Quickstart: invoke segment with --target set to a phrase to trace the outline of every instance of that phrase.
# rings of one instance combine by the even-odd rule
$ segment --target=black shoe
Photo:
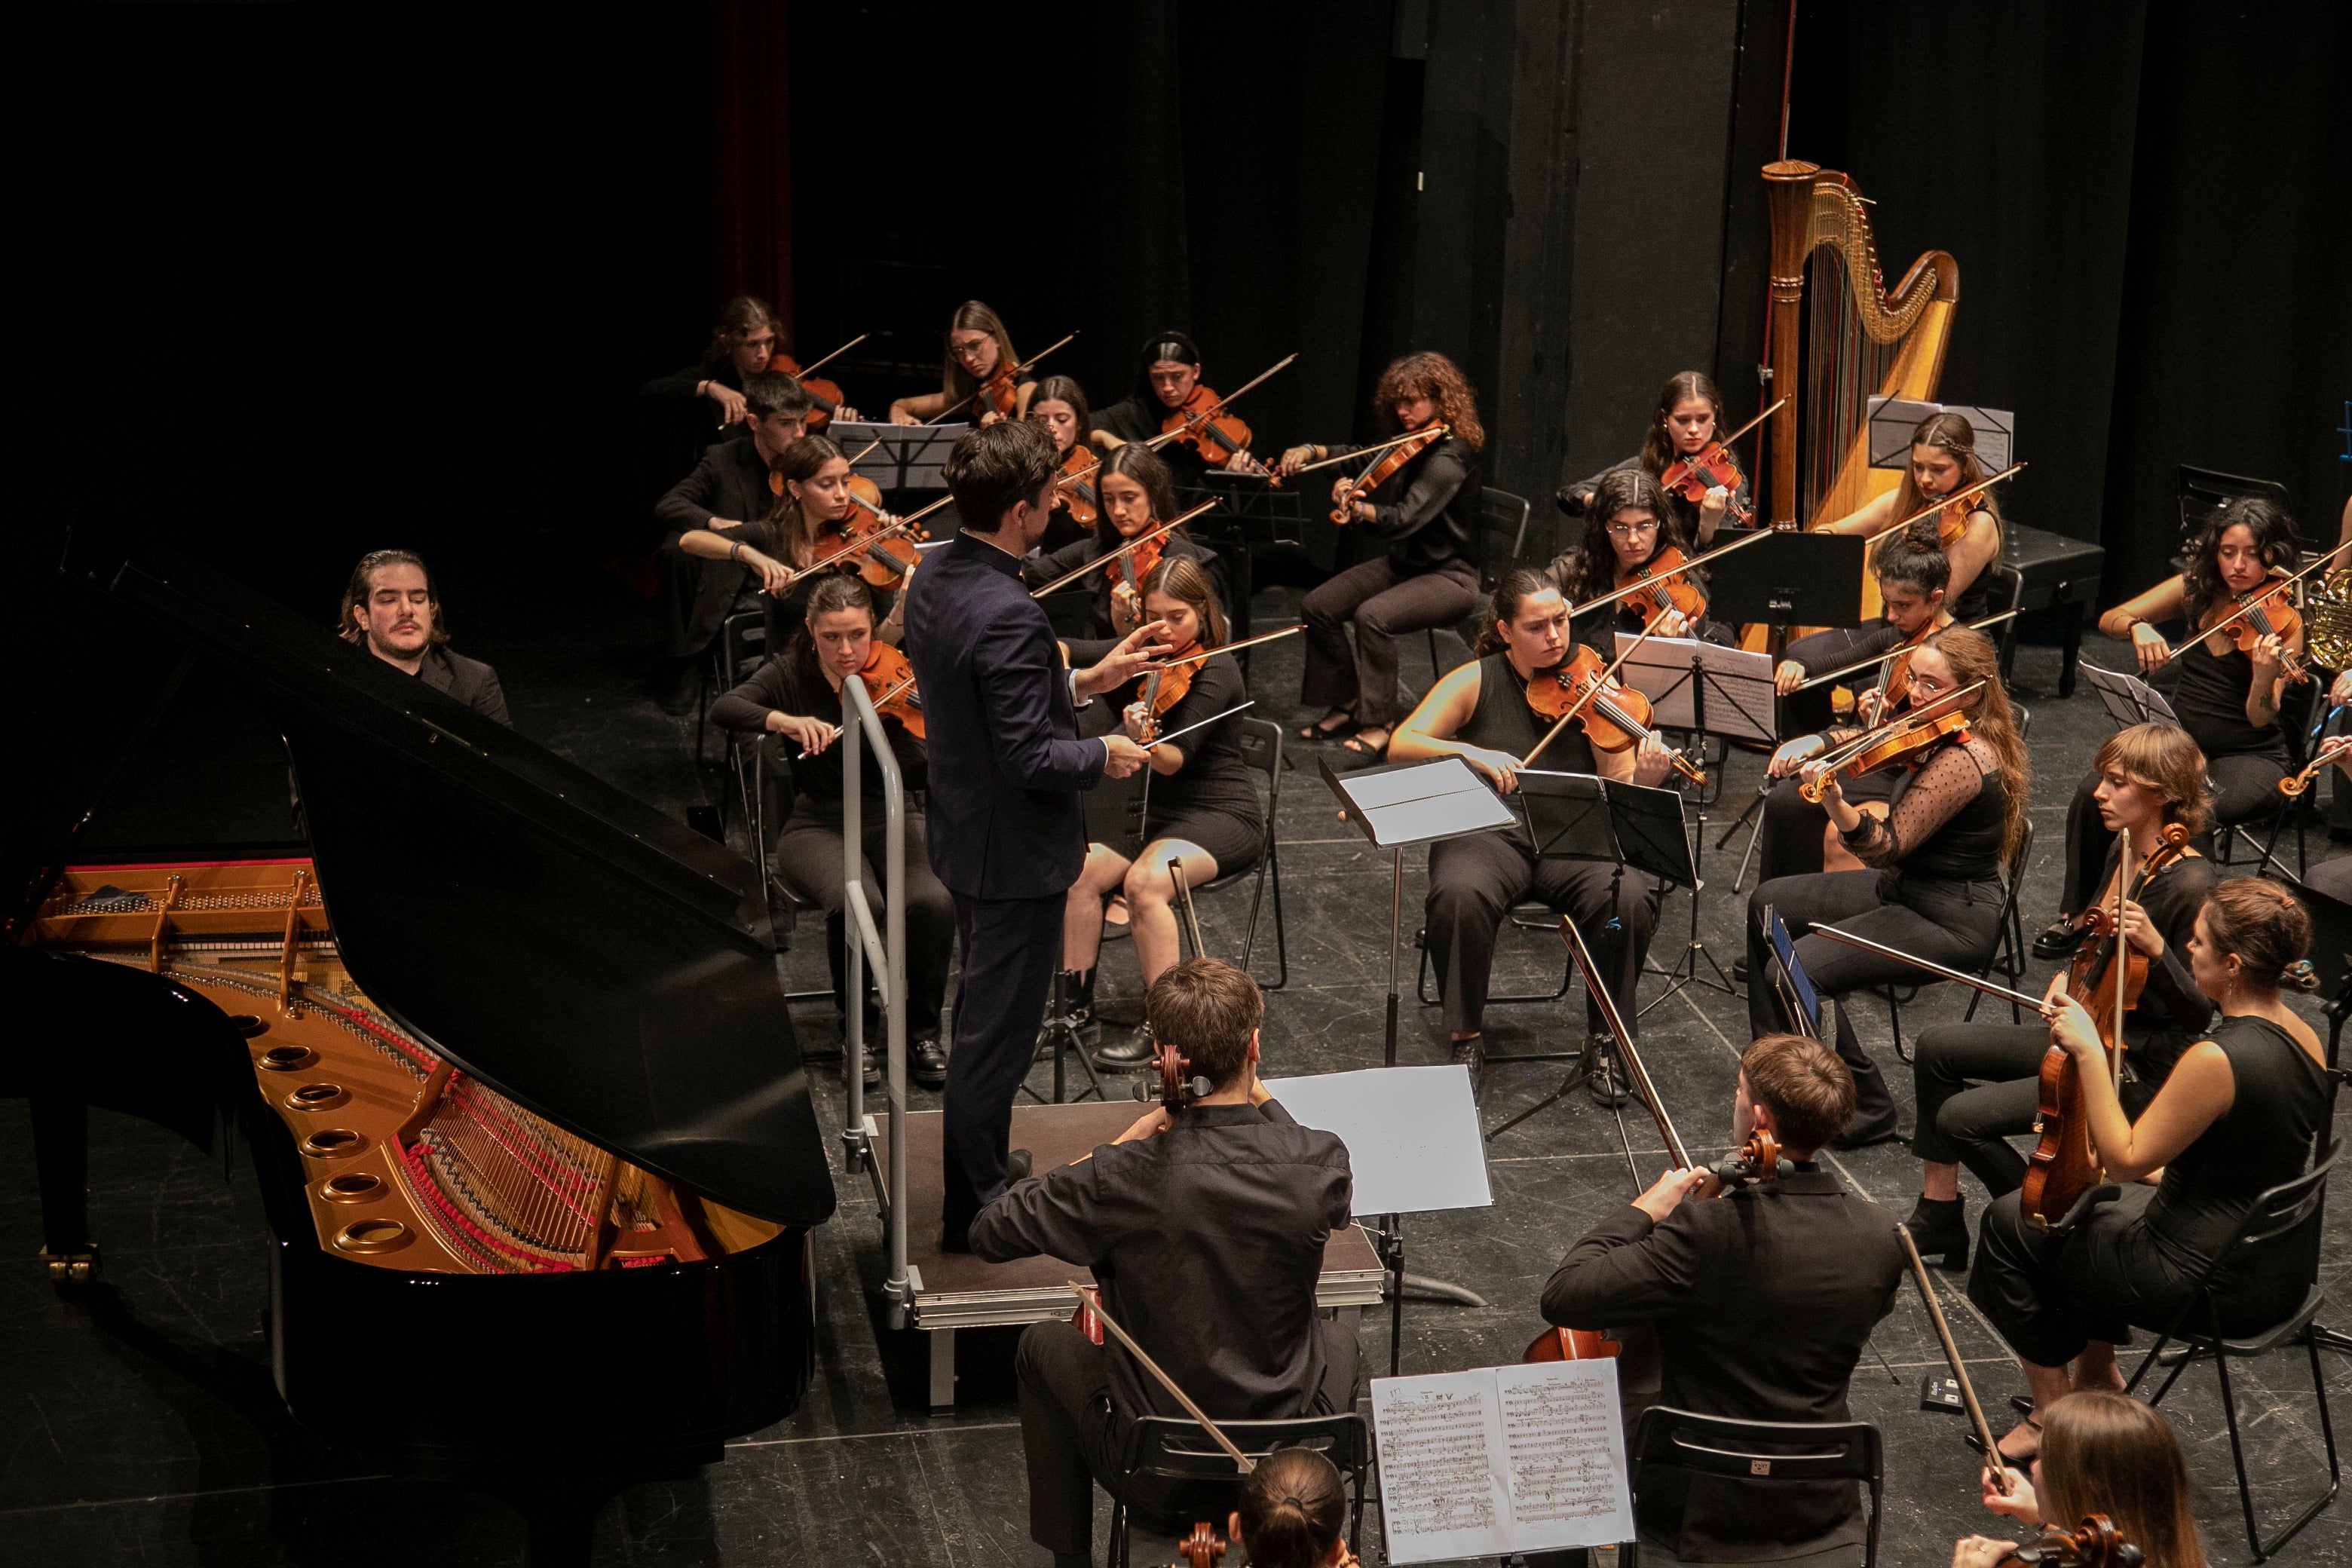
[[[1920,1254],[1927,1258],[1940,1257],[1939,1267],[1946,1271],[1957,1273],[1966,1271],[1971,1237],[1965,1218],[1965,1199],[1932,1200],[1921,1195],[1906,1224]]]
[[[1010,1150],[1006,1162],[1005,1177],[1007,1186],[1024,1180],[1031,1174],[1033,1167],[1033,1158],[1030,1150],[1023,1148]]]
[[[1148,1024],[1137,1028],[1124,1037],[1106,1041],[1094,1053],[1095,1065],[1099,1068],[1129,1069],[1140,1068],[1148,1064],[1153,1057],[1155,1047]]]
[[[1625,1104],[1629,1097],[1622,1070],[1608,1047],[1606,1037],[1595,1036],[1589,1038],[1585,1048],[1589,1073],[1586,1082],[1587,1092],[1597,1105],[1612,1110]]]
[[[2054,961],[2069,958],[2082,943],[2084,932],[2069,919],[2063,917],[2034,937],[2031,950],[2037,960]]]
[[[877,1086],[882,1079],[882,1065],[881,1057],[876,1047],[869,1043],[862,1047],[861,1077],[864,1087],[870,1089]]]
[[[1861,1129],[1851,1125],[1831,1141],[1831,1147],[1835,1151],[1847,1152],[1900,1140],[1902,1136],[1896,1119],[1891,1114],[1883,1121]]]
[[[1729,973],[1732,983],[1744,988],[1749,982],[1749,968],[1747,957],[1743,954],[1734,958]]]
[[[1484,1058],[1482,1036],[1475,1036],[1450,1041],[1449,1065],[1462,1065],[1467,1069],[1470,1086],[1475,1101],[1480,1094],[1483,1078]]]
[[[943,1088],[947,1078],[949,1053],[937,1037],[928,1037],[917,1039],[908,1047],[908,1074],[919,1087],[934,1089]]]
[[[657,703],[664,712],[680,717],[695,710],[700,693],[700,673],[697,660],[690,658],[680,662],[675,672],[667,678],[657,698]]]

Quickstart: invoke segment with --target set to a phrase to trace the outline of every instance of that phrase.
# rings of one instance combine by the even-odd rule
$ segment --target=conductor
[[[943,1116],[943,1250],[966,1252],[971,1220],[1006,1186],[1012,1106],[1034,1056],[1035,1035],[1059,956],[1066,895],[1087,853],[1080,795],[1105,774],[1122,779],[1144,766],[1149,753],[1120,732],[1082,741],[1076,737],[1076,706],[1125,683],[1166,652],[1158,621],[1140,626],[1088,669],[1067,669],[1045,614],[1022,584],[1021,559],[1040,542],[1050,520],[1058,450],[1041,425],[1007,420],[971,431],[957,441],[944,468],[962,530],[916,571],[906,599],[907,641],[924,700],[930,764],[929,857],[953,900],[963,967],[954,1007]],[[1014,1178],[1026,1173],[1024,1152],[1012,1157]]]

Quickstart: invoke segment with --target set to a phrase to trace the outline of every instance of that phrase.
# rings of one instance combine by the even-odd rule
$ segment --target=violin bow
[[[1175,439],[1186,430],[1202,428],[1240,397],[1295,362],[1300,355],[1294,352],[1234,391],[1217,399],[1198,414],[1186,416],[1185,423],[1170,431],[1165,431],[1147,439],[1144,444],[1154,450]]]
[[[2323,555],[2273,584],[2264,584],[2252,591],[2245,603],[2210,627],[2196,633],[2170,650],[2163,662],[2168,663],[2193,642],[2220,633],[2262,606],[2263,603],[2279,591],[2294,584],[2325,564],[2330,556]]]
[[[1154,707],[1165,675],[1165,670],[1154,669],[1145,678],[1141,690],[1141,704],[1144,714],[1144,724],[1148,728],[1157,723]],[[1148,764],[1143,770],[1139,794],[1138,829],[1141,843],[1147,845],[1150,842],[1149,831],[1149,810],[1150,791],[1154,770]]]
[[[1758,529],[1729,543],[1689,560],[1664,576],[1682,575],[1698,566],[1714,562],[1769,536],[1774,530]],[[1580,616],[1591,611],[1638,593],[1648,592],[1660,579],[1651,577],[1614,590],[1573,606],[1570,616]]]
[[[1737,441],[1768,419],[1789,401],[1788,396],[1783,396],[1730,434],[1717,440],[1712,443],[1724,450],[1729,450]],[[1679,459],[1668,468],[1693,463],[1698,454],[1692,454]]]
[[[1609,683],[1628,657],[1649,635],[1649,627],[1645,626],[1602,671],[1591,689],[1571,704],[1549,731],[1516,766],[1527,768],[1599,693],[1604,684]]]
[[[1180,857],[1171,856],[1165,863],[1182,910],[1195,958],[1206,956],[1197,916],[1197,911]]]
[[[1020,377],[1044,359],[1074,339],[1079,333],[1073,331],[1006,373],[1007,379],[1017,386]],[[927,426],[944,423],[961,409],[967,409],[978,396],[980,391],[995,380],[992,375],[980,379],[971,395],[954,403],[922,423]]]
[[[1213,499],[1190,509],[1173,520],[1101,555],[1049,584],[1032,592],[1031,598],[1041,598],[1113,562],[1145,544],[1163,536],[1183,523],[1216,507],[1220,501]]]
[[[1601,1010],[1604,1021],[1640,1098],[1653,1116],[1669,1156],[1678,1169],[1694,1168],[1689,1154],[1655,1090],[1654,1085],[1632,1042],[1632,1036],[1612,994],[1602,982],[1599,968],[1572,917],[1562,916],[1560,929],[1591,995]]]
[[[865,341],[870,336],[870,332],[863,332],[821,358],[803,366],[794,379],[799,380],[813,374],[815,371]]]
[[[1845,743],[1804,760],[1800,771],[1822,763],[1824,776],[1889,735],[1899,727],[1916,721],[1916,715],[1906,712],[1901,716],[1885,721],[1864,731],[1863,734]],[[1937,698],[1937,702],[1965,698],[1980,689],[1986,682],[1979,680],[1955,690],[1947,698]]]
[[[1821,675],[1810,677],[1796,687],[1794,690],[1806,690],[1885,662],[1904,650],[1904,645],[1898,645],[1883,655],[1875,655]],[[2013,609],[1994,614],[1969,623],[1957,623],[1938,630],[1958,629],[1979,630],[2003,623],[2021,614],[2021,610]]]
[[[1894,1226],[1906,1254],[1916,1285],[1963,1397],[1965,1407],[1983,1448],[1987,1469],[2003,1468],[2003,1459],[1971,1382],[1913,1236],[1905,1224],[1899,1222]]]
[[[910,531],[923,518],[947,505],[953,497],[945,496],[902,518],[892,519],[881,528],[790,574],[786,583],[788,586],[833,565],[872,546],[887,537]],[[877,513],[887,518],[887,513]]]
[[[2023,469],[2029,464],[2021,461],[1996,474],[1969,485],[1939,499],[1926,508],[1897,522],[1869,536],[1875,539],[1896,531],[1926,519],[1959,501],[1970,499]]]
[[[2124,1047],[2123,1021],[2125,1013],[2126,978],[2128,973],[2128,945],[2125,935],[2124,909],[2133,857],[2130,829],[2123,828],[2119,835],[2119,854],[2114,916],[2116,950],[2110,963],[2124,966],[2117,971],[2113,1026],[2109,1047],[2111,1079],[2119,1097],[2123,1078]]]
[[[1451,435],[1450,425],[1438,422],[1394,437],[1345,453],[1301,465],[1291,476],[1381,453],[1399,446],[1433,435]]]
[[[1174,731],[1158,737],[1144,746],[1147,751],[1183,735],[1188,734],[1237,714],[1256,705],[1256,699],[1245,701],[1217,714]]]
[[[1071,1279],[1065,1285],[1090,1309],[1097,1320],[1164,1386],[1192,1418],[1201,1425],[1234,1461],[1241,1474],[1252,1473],[1256,1466],[1140,1346],[1104,1310],[1098,1291]]]
[[[1304,630],[1304,623],[1254,636],[1235,642],[1204,649],[1195,654],[1168,660],[1156,668],[1170,669],[1188,664],[1205,660],[1220,653],[1230,653],[1297,634]]]
[[[1809,932],[1848,945],[1866,950],[1976,990],[2000,1000],[2011,1002],[2046,1016],[2046,1000],[2004,987],[1892,946],[1850,932],[1832,924],[1815,924]]]

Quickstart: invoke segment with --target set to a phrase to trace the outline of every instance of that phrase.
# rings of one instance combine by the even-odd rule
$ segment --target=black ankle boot
[[[1061,973],[1062,991],[1066,1018],[1074,1028],[1084,1029],[1093,1021],[1093,1005],[1097,969],[1091,966],[1084,970],[1066,970]]]
[[[1964,1272],[1967,1268],[1971,1237],[1965,1219],[1965,1199],[1936,1200],[1919,1196],[1906,1225],[1922,1257],[1931,1258],[1940,1254],[1939,1267],[1947,1272]]]

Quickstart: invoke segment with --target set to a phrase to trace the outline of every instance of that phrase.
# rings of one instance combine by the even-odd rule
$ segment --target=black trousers
[[[1364,726],[1391,726],[1407,714],[1398,689],[1398,634],[1457,625],[1468,616],[1479,601],[1475,568],[1458,561],[1423,574],[1405,575],[1383,555],[1338,574],[1302,597],[1301,611],[1306,626],[1302,697],[1307,704],[1349,709]],[[1347,627],[1351,619],[1356,630],[1355,648],[1349,649]]]
[[[1828,821],[1826,810],[1820,803],[1804,800],[1796,775],[1776,781],[1767,795],[1759,829],[1757,862],[1759,883],[1780,877],[1816,873],[1824,870],[1823,841]],[[1890,769],[1840,780],[1842,792],[1850,804],[1890,799],[1898,773]]]
[[[1023,1333],[1016,1352],[1016,1377],[1030,1502],[1030,1531],[1034,1542],[1058,1554],[1092,1552],[1093,1485],[1097,1484],[1152,1525],[1197,1517],[1211,1518],[1221,1533],[1238,1491],[1232,1482],[1207,1486],[1147,1476],[1126,1481],[1121,1473],[1132,1418],[1112,1401],[1108,1358],[1127,1352],[1113,1344],[1099,1347],[1065,1320],[1031,1324]],[[1326,1377],[1303,1414],[1337,1414],[1354,1408],[1359,1352],[1353,1323],[1321,1320]]]
[[[2006,1140],[2032,1131],[2038,1116],[2038,1072],[2051,1037],[2045,1025],[1960,1024],[1934,1026],[1918,1036],[1913,1068],[1917,1121],[1911,1151],[1925,1162],[1965,1164],[1995,1199],[2020,1189],[2030,1162]],[[2125,1084],[2121,1098],[2127,1114],[2136,1119],[2154,1095],[2142,1079]]]
[[[909,807],[905,817],[904,879],[908,1038],[937,1036],[956,933],[954,902],[929,864],[924,814]],[[843,815],[837,803],[819,803],[804,795],[797,797],[772,851],[779,872],[795,888],[818,902],[825,911],[828,953],[836,1002],[846,1018],[849,1001],[845,994],[846,887]],[[860,871],[877,926],[887,913],[884,882],[879,868],[887,854],[887,818],[880,801],[864,802],[861,826],[864,851]]]
[[[2020,1194],[2006,1194],[1989,1208],[1981,1224],[1969,1285],[1969,1296],[2022,1360],[2046,1368],[2067,1365],[2092,1341],[2127,1344],[2133,1324],[2160,1327],[2168,1323],[2193,1289],[2194,1279],[2158,1248],[2144,1217],[2156,1189],[2132,1183],[2116,1201],[2097,1206],[2070,1234],[2056,1237],[2023,1218]],[[2252,1322],[2261,1327],[2293,1308],[2291,1301]]]
[[[2251,753],[2208,759],[2208,774],[2215,790],[2213,823],[2216,829],[2273,816],[2287,801],[2276,787],[2288,772],[2284,758],[2263,753]],[[2093,795],[2098,777],[2093,771],[2081,780],[2067,812],[2067,860],[2063,908],[2067,913],[2079,912],[2097,896],[2102,888],[2107,856],[2116,836],[2102,823]],[[2201,852],[2211,852],[2211,835],[2196,843]]]
[[[1751,894],[1748,931],[1748,997],[1751,1028],[1759,1036],[1786,1027],[1769,976],[1770,948],[1764,934],[1763,910],[1772,906],[1789,929],[1800,964],[1834,1015],[1834,1047],[1854,1074],[1858,1099],[1846,1133],[1862,1137],[1893,1128],[1897,1110],[1878,1067],[1859,1045],[1841,999],[1846,992],[1931,978],[1907,963],[1809,933],[1815,924],[1830,923],[1951,967],[1975,972],[1990,959],[1998,946],[2000,889],[1995,883],[1934,883],[1903,878],[1899,872],[1866,870],[1784,878],[1763,883]]]
[[[991,900],[954,893],[952,897],[963,964],[952,1016],[952,1037],[942,1109],[943,1245],[951,1250],[966,1250],[968,1227],[981,1208],[1003,1192],[1012,1108],[1035,1054],[1036,1037],[1060,954],[1065,898],[1061,893],[1040,899]]]
[[[1641,874],[1597,862],[1537,858],[1509,830],[1438,841],[1431,846],[1424,940],[1437,974],[1447,1029],[1463,1034],[1481,1031],[1496,942],[1502,922],[1514,904],[1531,896],[1575,920],[1628,1026],[1639,1031],[1634,993],[1656,921],[1659,900]],[[1595,1031],[1603,1026],[1598,1003],[1588,999],[1589,1021]]]

